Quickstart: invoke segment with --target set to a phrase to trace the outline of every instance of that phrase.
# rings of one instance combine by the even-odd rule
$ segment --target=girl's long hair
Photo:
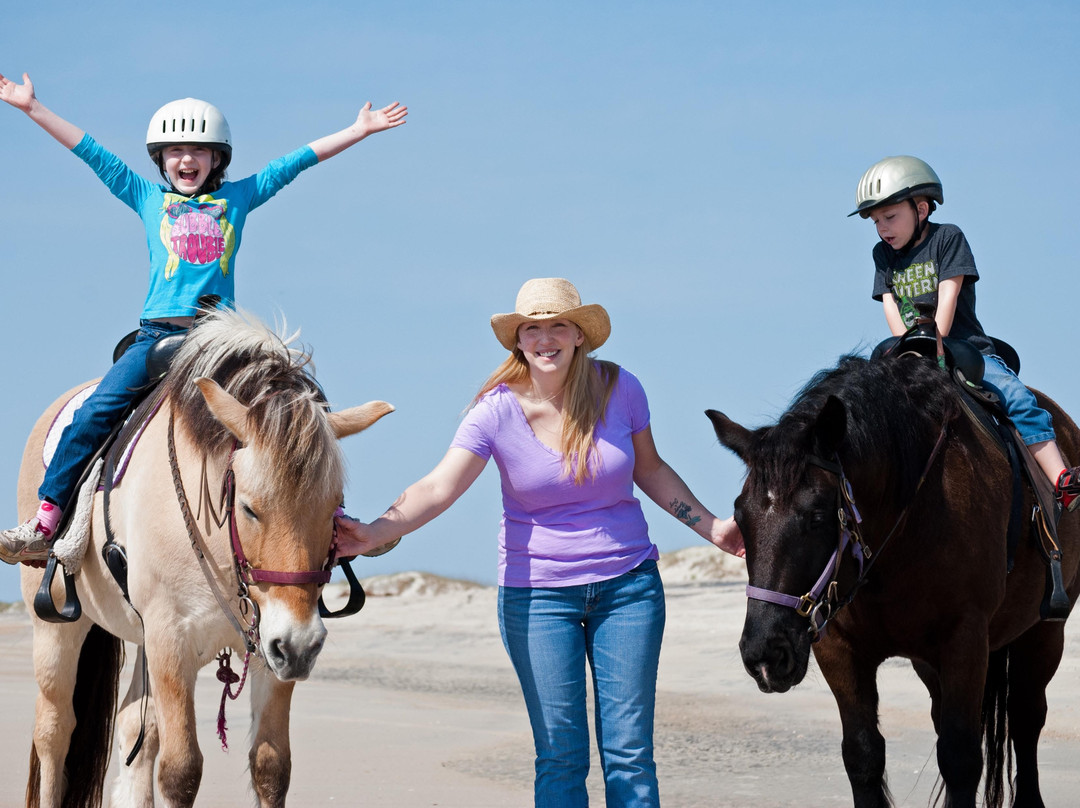
[[[599,470],[599,457],[596,453],[595,430],[603,417],[619,374],[619,366],[611,362],[589,358],[591,348],[586,337],[573,356],[565,388],[563,407],[563,428],[561,437],[564,475],[573,478],[575,484],[582,485],[587,477],[594,478]],[[520,349],[516,348],[494,371],[482,386],[472,402],[472,407],[487,393],[501,384],[526,384],[530,378],[528,362]]]

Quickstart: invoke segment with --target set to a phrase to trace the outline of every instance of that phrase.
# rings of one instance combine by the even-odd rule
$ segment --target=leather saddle
[[[995,440],[1009,461],[1013,482],[1010,518],[1007,532],[1008,570],[1012,569],[1015,551],[1019,541],[1023,516],[1023,481],[1025,477],[1037,503],[1032,519],[1038,545],[1048,566],[1047,589],[1040,614],[1044,620],[1064,620],[1072,608],[1064,587],[1061,566],[1061,553],[1057,538],[1057,525],[1061,510],[1048,481],[1010,421],[998,396],[982,385],[985,362],[983,354],[966,340],[945,337],[941,340],[946,368],[959,393],[965,412],[979,428]],[[920,356],[937,362],[938,341],[933,321],[922,322],[902,336],[889,338],[878,344],[871,354],[871,361],[888,356]],[[994,345],[994,352],[1015,373],[1019,374],[1020,360],[1014,348],[1002,339],[990,338]]]

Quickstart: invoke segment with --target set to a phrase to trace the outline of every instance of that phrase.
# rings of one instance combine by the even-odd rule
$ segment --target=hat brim
[[[499,342],[508,350],[512,351],[517,347],[518,339],[517,333],[520,325],[530,322],[537,322],[558,319],[566,319],[575,323],[584,333],[592,350],[600,347],[610,335],[610,319],[605,309],[598,304],[588,304],[554,314],[538,316],[528,316],[516,312],[503,314],[496,314],[491,317],[491,326]]]

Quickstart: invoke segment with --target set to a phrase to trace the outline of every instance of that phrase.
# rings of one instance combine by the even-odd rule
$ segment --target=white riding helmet
[[[872,209],[918,196],[925,196],[943,204],[943,191],[940,179],[931,167],[923,160],[910,156],[894,156],[885,158],[871,166],[864,174],[859,182],[856,193],[857,208],[849,216],[857,214],[866,219]]]
[[[153,157],[166,146],[182,143],[200,143],[219,150],[223,155],[221,170],[225,168],[231,160],[231,133],[226,119],[217,107],[207,102],[192,97],[173,101],[160,108],[153,116],[148,128],[146,142],[148,153]]]

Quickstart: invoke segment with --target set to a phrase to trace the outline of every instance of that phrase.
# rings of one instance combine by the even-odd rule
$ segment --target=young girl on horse
[[[396,102],[376,111],[368,101],[349,127],[321,138],[274,161],[257,174],[232,183],[224,177],[233,152],[229,126],[217,107],[191,97],[168,103],[155,113],[148,127],[146,147],[166,186],[145,180],[79,128],[50,111],[37,99],[28,74],[21,85],[0,75],[0,99],[23,112],[91,168],[114,195],[140,215],[145,227],[150,252],[149,285],[136,340],[110,369],[64,431],[38,493],[41,501],[36,515],[27,522],[0,533],[0,559],[8,563],[41,562],[48,558],[51,540],[85,466],[129,406],[138,389],[149,382],[145,361],[149,347],[164,335],[188,330],[203,296],[215,295],[226,305],[233,305],[235,260],[247,214],[270,199],[302,171],[341,152],[372,134],[403,125],[408,110]]]
[[[986,335],[975,313],[975,283],[979,277],[970,248],[962,231],[956,225],[930,223],[929,216],[944,199],[940,178],[926,162],[911,156],[887,157],[867,169],[856,188],[857,214],[874,222],[881,240],[873,249],[875,272],[873,298],[883,302],[885,316],[893,335],[899,337],[916,324],[916,302],[928,302],[936,305],[934,318],[938,334],[968,341],[985,356],[983,386],[996,394],[1033,457],[1052,483],[1061,506],[1070,511],[1080,505],[1080,467],[1067,468],[1056,442],[1050,414],[1039,406],[1034,395],[996,353],[993,341]]]

